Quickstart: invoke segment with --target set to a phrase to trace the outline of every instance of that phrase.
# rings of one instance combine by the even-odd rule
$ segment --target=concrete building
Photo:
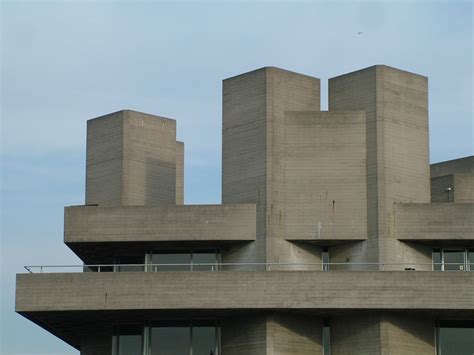
[[[17,275],[16,311],[87,355],[166,355],[375,354],[425,354],[452,355],[474,354],[474,156],[436,164],[429,165],[428,78],[382,65],[378,65],[329,79],[329,111],[320,111],[320,79],[268,66],[223,81],[222,205],[183,205],[184,144],[176,140],[176,121],[166,118],[125,110],[87,121],[86,204],[65,208],[64,241],[84,263],[79,269],[29,268],[31,273]]]

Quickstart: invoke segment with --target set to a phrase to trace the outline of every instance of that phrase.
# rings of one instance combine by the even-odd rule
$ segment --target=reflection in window
[[[112,344],[112,353],[115,355],[126,355],[141,354],[142,352],[143,336],[142,338],[143,326],[122,326],[117,329],[116,333],[113,337]]]
[[[212,320],[187,320],[181,321],[171,320],[153,322],[147,326],[134,326],[118,327],[116,333],[113,337],[113,355],[202,355],[219,355],[219,328],[217,322]]]
[[[119,272],[133,272],[144,271],[144,257],[142,256],[133,256],[129,257],[121,257],[117,259],[115,264],[118,264],[114,267],[114,271]]]
[[[474,267],[470,267],[474,264],[474,253],[472,250],[460,249],[433,249],[432,253],[433,267],[433,271],[474,271]]]
[[[331,353],[330,340],[330,330],[329,321],[327,320],[323,320],[322,336],[323,346],[323,355],[330,355]]]
[[[175,355],[188,354],[191,347],[191,328],[189,324],[181,324],[178,322],[162,322],[162,323],[153,325],[151,328],[150,347],[150,355]]]
[[[147,259],[151,265],[146,269],[150,271],[214,271],[218,270],[219,254],[218,250],[183,250],[179,251],[154,251]]]
[[[437,339],[438,355],[469,355],[474,354],[474,321],[439,321],[437,328]]]

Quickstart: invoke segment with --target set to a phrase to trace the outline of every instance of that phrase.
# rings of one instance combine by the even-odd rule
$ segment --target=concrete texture
[[[429,179],[428,116],[428,81],[426,77],[381,65],[371,67],[337,77],[329,80],[329,110],[365,110],[367,118],[367,190],[368,240],[364,248],[365,256],[358,256],[368,261],[377,261],[389,263],[396,263],[402,261],[399,255],[409,255],[414,258],[413,262],[426,262],[426,251],[420,253],[410,245],[401,243],[390,237],[390,218],[394,203],[426,203],[430,201]],[[354,255],[348,249],[348,255]]]
[[[255,240],[256,224],[255,215],[255,205],[242,204],[234,205],[190,205],[167,207],[141,207],[137,206],[119,207],[101,207],[85,206],[66,207],[65,216],[64,239],[66,243],[128,242],[193,241],[250,241]]]
[[[182,178],[177,178],[177,160],[178,166],[182,165],[183,147],[176,142],[176,121],[161,117],[128,110],[124,110],[88,121],[87,146],[86,189],[86,204],[98,204],[102,206],[131,206],[135,205],[148,206],[159,206],[174,205],[177,199],[182,201],[182,190],[177,193],[176,186],[177,181],[182,185]]]
[[[262,355],[267,354],[267,320],[265,315],[253,314],[252,317],[244,316],[246,317],[232,317],[225,319],[221,322],[221,340],[222,354],[231,355],[239,355],[243,354],[254,355]]]
[[[176,205],[180,205],[184,204],[184,164],[185,156],[184,147],[184,143],[178,141],[176,148]]]
[[[281,313],[273,313],[269,315],[267,323],[267,355],[275,354],[310,355],[317,355],[322,354],[322,321],[313,316],[297,315]]]
[[[319,79],[272,67],[267,67],[224,80],[223,85],[223,141],[222,164],[222,195],[223,203],[257,203],[257,242],[250,245],[235,248],[222,256],[223,260],[229,262],[319,262],[318,248],[292,244],[285,240],[282,216],[285,212],[283,200],[284,192],[284,167],[283,163],[284,147],[284,112],[297,110],[312,111],[320,109],[320,84]]]
[[[422,241],[444,241],[449,242],[460,240],[471,246],[474,241],[474,203],[454,203],[450,204],[440,203],[430,203],[428,204],[396,204],[394,211],[395,216],[394,219],[395,225],[393,230],[395,238],[399,240]]]
[[[474,173],[474,156],[470,156],[462,158],[431,164],[430,167],[430,173],[432,179],[437,177],[444,176],[456,173]]]
[[[423,354],[424,355],[433,355],[435,351],[434,328],[434,317],[417,314],[403,314],[391,312],[372,312],[370,313],[354,313],[347,315],[336,315],[330,319],[332,354],[343,355],[356,355],[360,354],[375,355],[387,355],[391,354],[396,355],[402,354],[411,355]]]
[[[230,272],[140,272],[94,273],[21,274],[17,276],[16,312],[110,310],[124,310],[231,309],[279,310],[301,309],[310,310],[321,309],[348,309],[457,310],[474,311],[474,273],[466,272],[449,273],[445,272],[412,272],[408,271],[364,272],[345,271],[323,272],[313,271]],[[449,283],[449,288],[440,286]]]
[[[290,240],[315,240],[322,239],[330,241],[335,239],[350,240],[367,238],[366,161],[366,141],[365,112],[360,111],[336,112],[317,112],[285,112],[283,170],[283,203],[284,208],[282,217],[285,239]]]
[[[430,165],[431,173],[431,202],[443,202],[472,203],[474,202],[474,156],[471,156],[463,158],[434,164]]]
[[[380,332],[380,315],[376,313],[365,314],[337,315],[330,319],[331,335],[331,354],[344,355],[354,355],[358,354],[371,355],[381,355]]]
[[[408,314],[382,313],[380,327],[381,349],[381,354],[385,354],[430,355],[434,355],[435,343],[435,336],[434,327],[435,321],[433,317]]]

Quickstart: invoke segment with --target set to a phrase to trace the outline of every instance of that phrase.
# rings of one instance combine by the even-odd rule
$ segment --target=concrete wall
[[[256,221],[255,216],[255,205],[242,204],[234,205],[191,205],[167,207],[142,207],[138,206],[118,207],[95,207],[91,206],[71,207],[65,207],[65,243],[101,242],[128,242],[189,241],[247,241],[255,240]]]
[[[430,165],[430,172],[431,178],[439,177],[440,176],[444,176],[456,173],[474,173],[474,156],[469,156],[462,158],[436,163]]]
[[[223,355],[239,355],[243,354],[254,355],[262,355],[267,354],[267,320],[265,315],[251,314],[253,315],[226,318],[221,321],[221,346]]]
[[[347,112],[285,112],[285,133],[283,164],[284,168],[283,203],[284,207],[283,220],[285,238],[294,240],[337,239],[348,240],[367,237],[366,163],[365,112],[357,111]]]
[[[380,312],[364,313],[359,312],[346,315],[336,315],[330,318],[331,340],[331,353],[337,355],[354,355],[358,354],[371,355],[383,355],[416,354],[431,355],[435,354],[434,327],[434,322],[433,318],[429,316],[416,314]]]
[[[257,242],[231,251],[222,258],[226,261],[291,262],[318,261],[316,250],[309,250],[285,241],[281,217],[284,212],[283,200],[284,182],[284,168],[282,163],[284,138],[284,112],[294,110],[320,110],[319,79],[271,67],[267,67],[224,80],[223,87],[223,151],[222,194],[224,203],[257,203]]]
[[[474,202],[474,156],[467,157],[438,163],[430,165],[431,175],[431,202],[446,202],[469,203]],[[451,191],[447,191],[448,187]]]
[[[314,316],[302,315],[297,315],[282,313],[274,313],[268,316],[267,327],[267,349],[266,354],[271,355],[285,355],[289,354],[296,355],[317,355],[322,354],[322,333],[321,320]]]
[[[266,154],[266,82],[267,72],[266,67],[258,70],[227,79],[223,81],[223,103],[222,140],[222,203],[253,203],[257,205],[257,242],[250,245],[236,248],[221,256],[224,262],[265,262],[265,224],[260,222],[265,216],[266,188],[265,190]]]
[[[128,110],[124,110],[88,121],[86,191],[86,204],[98,204],[104,206],[128,206],[132,205],[151,206],[158,206],[175,205],[177,197],[176,183],[181,181],[177,177],[176,162],[181,159],[182,149],[176,142],[176,122],[170,119]],[[178,200],[182,198],[182,191],[178,191]]]
[[[354,355],[358,354],[371,355],[381,355],[380,332],[380,318],[379,314],[373,313],[363,313],[359,314],[340,315],[331,317],[330,322],[331,354],[338,355]]]
[[[435,203],[438,202],[454,202],[454,174],[447,175],[431,178],[431,202]]]
[[[368,229],[369,239],[365,249],[368,261],[397,262],[399,254],[410,253],[410,245],[400,243],[390,237],[390,216],[395,202],[415,202],[424,203],[430,201],[430,182],[428,140],[428,81],[426,77],[385,66],[378,65],[337,77],[329,80],[329,110],[365,110],[367,117],[367,199]],[[417,261],[425,261],[421,255]],[[413,256],[420,255],[415,252]]]
[[[184,162],[185,152],[184,143],[178,141],[176,148],[176,205],[180,205],[184,204]]]
[[[474,173],[454,173],[454,202],[459,203],[474,203]]]
[[[123,160],[123,116],[124,110],[87,121],[87,146],[86,169],[86,191],[85,204],[100,204],[108,206],[116,206],[122,204],[122,182]]]
[[[424,241],[451,241],[462,240],[467,242],[474,241],[474,203],[454,203],[450,204],[440,203],[432,203],[428,204],[397,204],[394,213],[394,237],[399,240]]]
[[[474,272],[429,272],[392,271],[380,272],[350,271],[316,272],[307,271],[241,272],[228,271],[222,272],[142,272],[21,274],[17,275],[16,311],[21,312],[106,310],[145,310],[238,309],[268,310],[283,309],[392,309],[463,310],[474,315]]]
[[[381,339],[381,354],[408,354],[431,355],[435,354],[435,349],[434,328],[435,322],[433,318],[429,316],[406,314],[383,313],[381,319],[380,327]]]

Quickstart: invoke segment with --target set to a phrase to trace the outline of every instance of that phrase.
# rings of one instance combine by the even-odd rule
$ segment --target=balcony
[[[403,241],[413,241],[433,244],[433,242],[440,243],[460,244],[468,246],[474,245],[474,203],[430,203],[428,204],[399,204],[395,205],[394,218],[394,226],[393,230],[397,239]]]
[[[203,271],[139,272],[70,272],[17,274],[16,311],[76,347],[81,343],[79,334],[103,323],[112,324],[125,321],[132,322],[164,318],[199,317],[219,319],[238,314],[282,310],[286,312],[325,313],[349,311],[380,310],[426,312],[437,315],[450,315],[461,314],[465,317],[474,317],[474,272],[396,271],[225,271],[218,272]],[[292,266],[287,264],[266,264],[266,270]],[[63,267],[58,270],[74,270]],[[219,264],[220,271],[226,269]],[[44,266],[43,271],[50,270]]]
[[[214,248],[228,244],[242,243],[256,241],[256,209],[254,204],[236,204],[234,205],[185,205],[164,207],[144,207],[140,206],[122,207],[76,206],[65,208],[64,242],[85,262],[91,264],[99,262],[111,262],[114,255],[129,254],[135,250],[137,254],[144,254],[147,249],[160,246],[199,247],[210,247]]]

